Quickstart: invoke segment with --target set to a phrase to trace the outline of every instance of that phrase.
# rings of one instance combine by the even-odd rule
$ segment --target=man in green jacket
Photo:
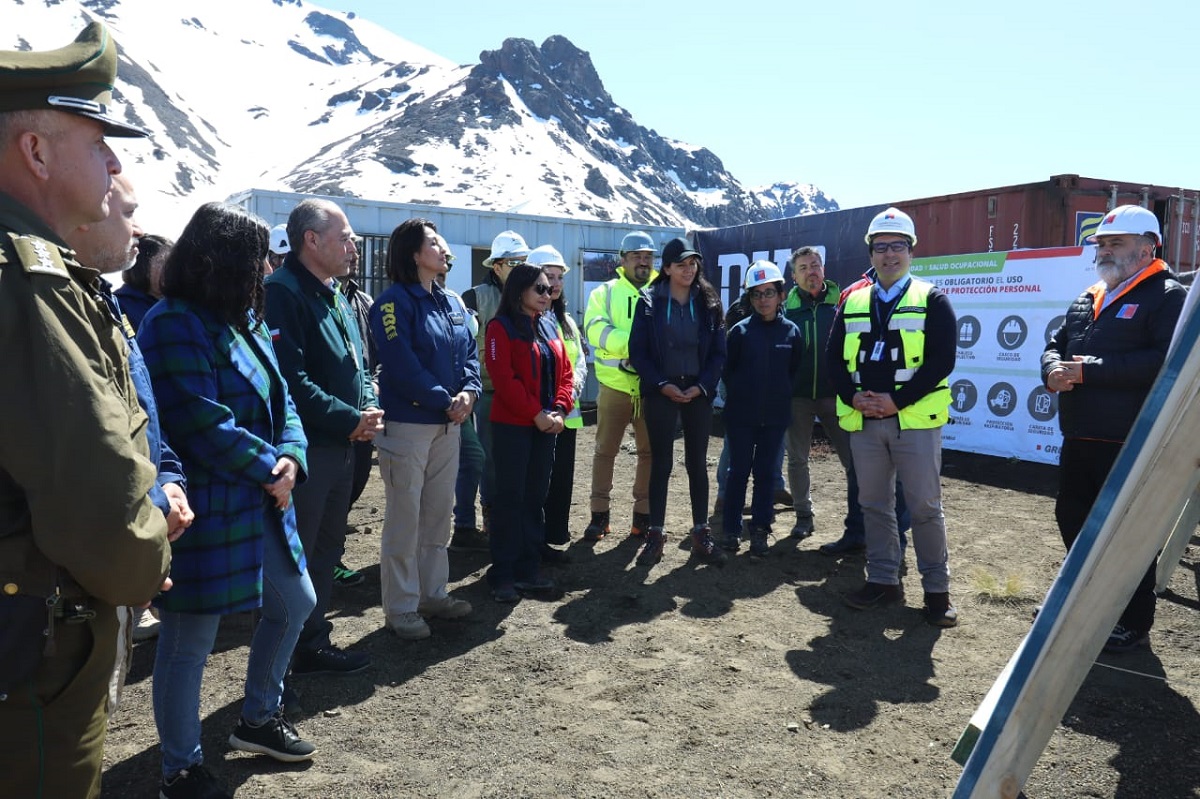
[[[851,461],[848,438],[838,423],[835,389],[827,371],[826,347],[840,297],[839,286],[826,278],[820,253],[811,246],[803,246],[793,251],[790,260],[795,285],[785,300],[784,315],[799,327],[803,351],[799,370],[793,384],[792,415],[786,438],[789,486],[794,500],[796,520],[791,532],[792,538],[803,539],[812,535],[815,528],[810,490],[809,459],[814,421],[818,418],[844,469],[850,469]]]
[[[307,436],[307,480],[294,491],[297,525],[317,599],[297,645],[292,667],[295,674],[346,674],[364,670],[370,663],[365,653],[341,649],[330,642],[331,623],[325,619],[335,571],[344,551],[346,526],[353,481],[353,443],[372,440],[383,424],[354,313],[345,297],[339,279],[347,276],[358,257],[355,234],[343,210],[328,200],[305,199],[292,210],[287,225],[290,250],[280,267],[265,280],[265,314],[279,364]]]
[[[594,350],[594,369],[600,386],[597,402],[597,423],[590,502],[591,520],[583,533],[586,541],[599,541],[609,532],[611,495],[615,459],[628,426],[633,423],[637,453],[637,461],[633,491],[634,504],[631,535],[642,536],[649,527],[649,479],[651,458],[646,424],[638,409],[639,377],[629,364],[629,338],[639,291],[658,275],[653,268],[655,246],[651,235],[641,231],[632,231],[622,239],[620,251],[621,264],[616,270],[616,276],[591,291],[585,314],[584,334]]]

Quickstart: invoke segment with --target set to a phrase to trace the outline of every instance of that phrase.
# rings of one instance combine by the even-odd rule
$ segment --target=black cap
[[[118,137],[142,137],[150,135],[148,131],[121,121],[110,114],[113,86],[117,70],[117,46],[102,23],[93,22],[82,31],[72,44],[52,51],[0,51],[0,111],[41,110],[57,110],[87,117],[102,123],[107,135]]]
[[[661,264],[664,266],[680,262],[691,256],[702,258],[699,252],[693,250],[686,238],[678,237],[669,241],[664,247],[661,258]]]

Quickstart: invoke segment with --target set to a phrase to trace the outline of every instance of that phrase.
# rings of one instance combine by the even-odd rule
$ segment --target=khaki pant
[[[634,416],[634,403],[631,396],[601,384],[597,401],[597,423],[590,505],[591,512],[609,512],[611,505],[611,495],[615,460],[629,424],[633,423],[637,456],[636,472],[632,491],[635,513],[649,514],[649,489],[651,458],[649,439],[644,418],[640,415]]]
[[[13,691],[0,705],[0,791],[4,796],[85,799],[99,796],[103,746],[108,718],[109,687],[115,663],[120,624],[115,608],[97,602],[95,618],[85,622],[66,624],[60,619],[55,622],[55,654],[44,658],[31,682]]]
[[[460,427],[454,424],[388,423],[375,441],[386,498],[386,507],[381,539],[380,573],[383,610],[388,621],[403,613],[416,612],[419,602],[446,597],[449,573],[447,549],[452,529],[452,512],[459,461]]]
[[[803,397],[793,397],[791,401],[792,418],[786,434],[786,450],[788,457],[788,482],[794,501],[795,512],[798,519],[813,518],[809,463],[814,419],[818,417],[844,469],[848,469],[852,463],[847,435],[839,425],[836,410],[836,399],[832,397],[815,399]]]

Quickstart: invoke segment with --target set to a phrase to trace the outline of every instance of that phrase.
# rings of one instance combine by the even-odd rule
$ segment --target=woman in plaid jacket
[[[263,610],[251,644],[242,717],[229,742],[234,748],[267,754],[284,761],[309,760],[314,751],[282,714],[281,698],[285,673],[304,620],[316,604],[290,502],[291,489],[304,476],[306,439],[278,366],[262,316],[264,263],[269,231],[261,220],[234,206],[211,203],[202,206],[191,219],[164,267],[163,298],[144,318],[138,337],[151,376],[164,430],[174,443],[189,479],[189,499],[197,516],[193,525],[172,547],[171,589],[156,600],[163,616],[153,686],[155,716],[162,745],[163,795],[173,796],[187,784],[213,780],[201,766],[199,699],[204,666],[223,615],[258,608]]]

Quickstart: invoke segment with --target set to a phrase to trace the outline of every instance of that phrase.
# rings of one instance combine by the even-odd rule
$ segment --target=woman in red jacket
[[[508,274],[496,317],[488,323],[485,335],[485,364],[495,389],[490,418],[493,425],[493,456],[497,474],[489,540],[493,562],[487,577],[498,602],[516,602],[522,594],[546,594],[556,589],[553,581],[540,575],[541,550],[544,542],[544,505],[550,481],[556,435],[564,428],[564,419],[572,407],[572,369],[549,308],[551,287],[540,268],[521,263]]]

